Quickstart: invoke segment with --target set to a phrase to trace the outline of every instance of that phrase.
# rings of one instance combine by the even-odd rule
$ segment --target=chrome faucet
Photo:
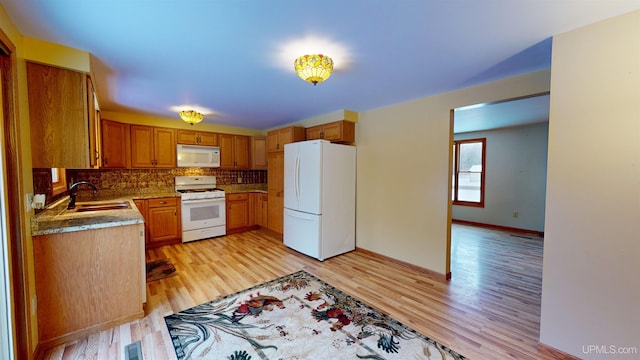
[[[79,181],[74,183],[68,188],[70,200],[67,209],[73,209],[75,206],[77,192],[78,191],[74,192],[78,186],[83,185],[83,184],[88,185],[93,188],[93,194],[97,193],[97,189],[96,186],[91,183],[87,181]]]

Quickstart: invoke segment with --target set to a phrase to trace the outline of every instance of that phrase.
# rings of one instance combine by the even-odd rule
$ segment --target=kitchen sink
[[[126,201],[120,201],[118,202],[96,203],[78,203],[74,209],[66,210],[69,212],[79,212],[100,211],[112,210],[127,209],[131,209],[131,204]]]

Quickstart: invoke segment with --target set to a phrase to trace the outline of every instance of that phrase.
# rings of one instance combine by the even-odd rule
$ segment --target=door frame
[[[2,108],[2,127],[1,131],[2,163],[3,181],[0,196],[2,200],[2,255],[7,263],[2,270],[6,273],[2,280],[3,288],[9,292],[6,297],[11,316],[8,320],[9,330],[8,338],[10,358],[25,359],[32,359],[33,355],[29,350],[29,345],[33,335],[31,326],[27,266],[28,262],[25,230],[26,217],[22,211],[24,203],[21,196],[24,192],[21,184],[22,180],[21,153],[18,149],[19,139],[19,133],[17,109],[17,60],[15,52],[16,48],[4,31],[0,28],[0,61]]]

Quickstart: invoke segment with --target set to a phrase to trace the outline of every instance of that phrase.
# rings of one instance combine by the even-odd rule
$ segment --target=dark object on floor
[[[159,260],[153,261],[146,263],[146,281],[149,282],[162,279],[168,277],[172,276],[176,274],[176,270],[174,266],[169,259],[163,259]]]

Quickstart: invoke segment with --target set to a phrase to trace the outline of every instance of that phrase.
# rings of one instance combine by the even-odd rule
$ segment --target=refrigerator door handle
[[[318,216],[299,212],[297,211],[286,211],[285,215],[288,216],[304,220],[313,220]]]
[[[296,197],[299,202],[300,199],[300,188],[299,179],[300,159],[300,154],[296,154],[295,174],[295,187]]]

